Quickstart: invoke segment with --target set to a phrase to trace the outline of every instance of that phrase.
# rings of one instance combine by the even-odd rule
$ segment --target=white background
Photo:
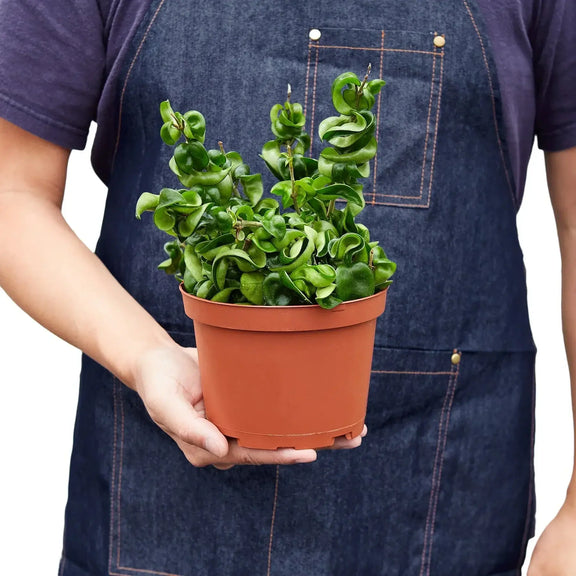
[[[0,289],[0,472],[0,525],[2,532],[0,555],[3,574],[26,576],[56,574],[61,548],[68,470],[76,403],[80,353],[49,333],[19,310]],[[537,432],[536,437],[537,535],[553,517],[562,503],[572,467],[572,437],[569,383],[560,325],[560,261],[554,222],[547,190],[542,152],[535,149],[530,167],[525,199],[519,215],[520,234],[527,268],[529,305],[533,329],[539,351],[537,369]],[[89,161],[90,142],[85,152],[72,152],[63,211],[71,226],[88,246],[94,248],[98,235],[105,198],[105,188],[93,173]]]

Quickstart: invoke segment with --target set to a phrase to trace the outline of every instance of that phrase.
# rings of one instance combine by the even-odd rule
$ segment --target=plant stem
[[[291,141],[286,144],[287,149],[289,170],[290,174],[291,182],[291,197],[297,214],[300,214],[300,209],[297,202],[297,194],[296,190],[293,163],[293,156],[292,152]]]
[[[336,200],[335,199],[331,199],[333,200],[330,200],[327,210],[327,217],[329,220],[335,208],[335,204]]]
[[[231,177],[232,183],[233,193],[236,197],[241,198],[241,195],[239,191],[236,183],[232,175],[229,175],[230,179]],[[219,148],[222,154],[225,155],[225,150],[222,141],[218,141]]]
[[[373,271],[374,269],[373,260],[374,256],[374,252],[373,248],[370,252],[369,257],[369,261],[368,265]]]
[[[357,88],[356,93],[356,108],[358,107],[360,98],[363,94],[363,90],[368,80],[368,78],[371,72],[371,68],[372,66],[370,62],[369,64],[365,76],[359,88]]]
[[[261,222],[256,221],[252,221],[239,219],[234,226],[236,228],[240,230],[241,229],[249,227],[261,227],[263,226]]]

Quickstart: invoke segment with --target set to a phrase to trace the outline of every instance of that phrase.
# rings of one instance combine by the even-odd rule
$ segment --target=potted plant
[[[369,80],[370,66],[362,82],[352,71],[339,75],[332,85],[332,100],[338,115],[324,119],[319,126],[319,137],[328,144],[316,159],[305,156],[311,140],[304,130],[305,120],[301,104],[292,103],[289,85],[286,102],[272,107],[270,115],[273,139],[264,145],[260,156],[278,181],[265,198],[261,174],[253,174],[238,152],[226,151],[221,141],[218,149],[205,149],[205,119],[199,111],[175,112],[167,101],[160,104],[162,140],[175,148],[169,166],[183,185],[182,189],[163,188],[159,194],[143,193],[137,203],[136,216],[151,210],[155,225],[173,238],[163,246],[168,257],[158,268],[176,277],[180,285],[186,314],[194,320],[206,414],[225,435],[237,438],[240,445],[253,448],[317,448],[331,445],[337,435],[352,438],[362,432],[366,410],[376,319],[384,311],[387,287],[396,267],[362,224],[355,221],[365,204],[359,179],[370,175],[369,162],[376,153],[374,101],[385,81]]]

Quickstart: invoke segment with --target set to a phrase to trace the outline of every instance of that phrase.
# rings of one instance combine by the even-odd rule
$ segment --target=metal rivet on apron
[[[320,39],[321,35],[321,31],[318,29],[311,29],[309,32],[309,38],[314,41],[316,41]]]
[[[442,35],[436,35],[433,41],[435,46],[440,48],[444,47],[444,46],[446,42],[445,37]]]
[[[451,357],[451,361],[453,365],[457,365],[460,363],[461,359],[461,355],[462,354],[454,352]]]

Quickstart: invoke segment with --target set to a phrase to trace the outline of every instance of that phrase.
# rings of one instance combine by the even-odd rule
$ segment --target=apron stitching
[[[434,91],[434,86],[436,63],[436,57],[437,56],[433,57],[432,78],[430,90],[430,95],[428,111],[427,119],[426,124],[426,137],[423,158],[421,179],[420,194],[418,199],[422,199],[424,186],[425,176],[425,172],[427,153],[429,137],[429,129],[432,107]]]
[[[466,0],[463,0],[464,5],[468,13],[479,40],[483,58],[487,74],[492,103],[494,125],[500,154],[509,190],[514,207],[517,208],[516,201],[505,159],[498,123],[496,112],[496,107],[495,96],[491,73],[483,40],[474,17]]]
[[[384,48],[385,34],[385,30],[381,30],[381,45],[379,73],[379,78],[382,78],[383,72]],[[378,96],[378,100],[376,118],[376,132],[375,136],[377,142],[378,141],[379,129],[380,122],[381,100],[382,93],[383,92],[379,91]],[[378,154],[374,156],[373,180],[372,203],[374,203],[376,195],[376,188],[377,168]]]
[[[436,114],[436,126],[434,134],[434,140],[430,171],[428,200],[426,205],[427,209],[430,205],[431,197],[431,191],[433,180],[435,165],[435,159],[437,146],[439,122],[441,105],[443,86],[444,55],[444,52],[441,53],[440,68],[440,82],[438,92],[438,100]]]
[[[118,566],[117,568],[121,570],[128,570],[132,572],[151,574],[159,576],[180,576],[172,573],[160,572],[152,570],[134,568]],[[126,574],[112,572],[108,573],[113,576],[127,576]]]
[[[124,451],[124,409],[121,391],[119,395],[119,400],[121,420],[120,449],[118,473],[118,484],[117,507],[118,512],[117,533],[117,561],[116,566],[119,570],[121,567],[120,561],[121,545],[121,502],[122,480],[123,457]]]
[[[459,364],[455,372],[451,370],[439,422],[437,442],[432,481],[424,538],[424,542],[421,559],[420,576],[429,576],[430,572],[430,562],[432,547],[432,542],[436,512],[437,501],[439,494],[443,460],[444,450],[447,438],[447,433],[450,416],[459,369]]]
[[[119,450],[118,473],[118,483],[117,494],[113,494],[111,498],[111,509],[114,510],[114,500],[116,500],[116,507],[118,515],[118,519],[116,523],[115,514],[111,516],[111,532],[110,539],[111,543],[109,553],[109,575],[114,576],[127,576],[121,573],[112,571],[112,537],[114,524],[116,525],[117,553],[117,559],[115,569],[120,570],[141,573],[152,574],[160,576],[179,576],[175,574],[146,569],[142,569],[122,566],[120,562],[121,546],[121,507],[122,473],[124,448],[125,428],[125,424],[124,405],[122,397],[122,392],[118,390],[118,383],[116,378],[114,378],[113,390],[114,402],[114,442],[113,465],[113,488],[115,487],[116,473],[116,456],[118,449],[117,437],[118,435],[118,411],[117,406],[120,406],[120,437]]]
[[[442,457],[440,461],[440,466],[438,474],[437,487],[432,520],[429,547],[427,572],[427,576],[430,576],[433,539],[435,528],[435,524],[438,501],[439,501],[440,485],[442,475],[444,460],[444,455],[446,446],[450,420],[453,403],[458,380],[460,364],[458,364],[455,375],[452,380],[452,387],[450,395],[450,402],[446,416],[446,422],[444,432],[442,451]]]
[[[135,54],[131,62],[123,84],[122,90],[120,98],[119,109],[118,124],[116,140],[112,157],[112,166],[114,166],[117,152],[119,147],[123,107],[124,99],[129,79],[135,64],[142,50],[144,44],[153,25],[154,24],[159,13],[166,0],[161,0],[143,36]]]
[[[420,205],[416,204],[412,205],[407,203],[381,202],[375,201],[371,203],[374,205],[387,206],[391,206],[405,208],[418,208],[425,209],[429,208],[429,205]],[[417,198],[415,197],[409,197],[412,198]]]
[[[307,117],[308,96],[309,90],[309,82],[310,66],[311,60],[312,44],[308,43],[308,50],[306,70],[305,94],[304,99],[304,116]]]
[[[520,555],[518,562],[518,571],[521,571],[522,565],[524,560],[526,544],[527,546],[529,527],[531,522],[533,497],[533,482],[534,470],[533,466],[534,450],[535,428],[535,375],[533,375],[532,394],[532,406],[531,429],[530,460],[530,469],[529,492],[525,525],[524,530]]]
[[[418,50],[404,49],[400,49],[377,47],[360,47],[356,46],[336,45],[319,45],[318,43],[317,47],[320,48],[337,49],[358,50],[367,51],[390,52],[398,52],[413,53],[435,55],[439,52],[431,51]]]
[[[270,576],[271,572],[271,563],[272,551],[273,539],[274,527],[277,505],[279,478],[280,465],[277,465],[276,470],[275,492],[274,497],[273,509],[271,522],[269,542],[268,557],[267,576]]]
[[[450,376],[454,373],[451,371],[440,371],[436,372],[430,371],[431,372],[413,371],[399,371],[377,370],[370,371],[374,374],[392,374],[415,375],[448,375]]]
[[[310,135],[311,139],[310,144],[310,153],[311,155],[313,150],[314,136],[315,107],[316,99],[317,78],[319,55],[319,45],[316,45],[317,51],[316,49],[315,67],[314,72],[313,87],[312,102],[311,125],[311,131]]]
[[[116,463],[117,445],[117,392],[116,388],[117,386],[116,377],[113,380],[113,414],[114,418],[113,439],[112,477],[111,482],[110,514],[110,525],[109,548],[109,558],[108,562],[109,574],[112,574],[112,559],[113,539],[114,531],[113,527],[115,522],[115,508],[114,504],[115,498]]]
[[[426,124],[426,134],[424,151],[423,156],[420,192],[419,196],[409,195],[400,195],[380,193],[379,195],[385,198],[392,198],[409,199],[417,201],[422,199],[423,195],[424,185],[426,173],[426,158],[428,147],[428,143],[430,139],[429,125],[431,116],[434,92],[434,86],[436,75],[436,58],[438,53],[434,53],[432,72],[428,113]],[[434,132],[436,132],[438,127],[436,122],[436,124]],[[375,172],[374,179],[377,177]]]

